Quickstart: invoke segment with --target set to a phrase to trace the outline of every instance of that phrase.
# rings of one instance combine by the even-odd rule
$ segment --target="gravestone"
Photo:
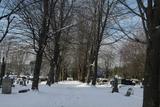
[[[12,81],[9,77],[5,77],[2,82],[2,94],[11,94],[12,88]]]
[[[20,80],[19,85],[22,85],[23,87],[23,80]]]
[[[119,92],[118,87],[118,80],[115,76],[114,78],[113,85],[112,93],[117,92]]]
[[[23,78],[19,81],[19,85],[26,86],[28,85],[26,85],[26,81],[27,81],[25,77],[21,77]]]
[[[126,93],[125,96],[129,96],[134,94],[134,92],[133,88],[129,88]]]
[[[27,86],[26,83],[26,77],[22,77],[23,85],[23,86]]]

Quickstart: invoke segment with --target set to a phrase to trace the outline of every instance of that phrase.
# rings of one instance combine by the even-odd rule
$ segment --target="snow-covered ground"
[[[76,81],[63,81],[65,82],[60,82],[57,84],[52,85],[51,87],[47,86],[43,83],[42,82],[39,86],[39,91],[30,91],[26,93],[19,93],[17,92],[21,89],[26,89],[31,87],[31,85],[24,87],[16,85],[17,86],[12,89],[12,94],[8,95],[2,94],[0,94],[0,107],[142,107],[143,93],[143,89],[138,86],[121,86],[121,88],[119,88],[120,93],[111,93],[112,88],[108,85],[100,85],[95,87],[93,86],[87,85],[83,83]],[[126,92],[129,87],[132,87],[134,90],[134,94],[129,97],[124,96]]]

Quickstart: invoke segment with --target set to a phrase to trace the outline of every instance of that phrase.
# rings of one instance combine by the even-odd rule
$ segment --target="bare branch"
[[[140,17],[144,20],[146,20],[146,18],[140,14],[135,11],[133,10],[135,9],[133,9],[127,5],[124,1],[118,0],[121,4],[128,8],[131,12]]]
[[[10,25],[14,18],[14,17],[10,19],[11,16],[8,16],[7,19],[7,26],[4,33],[3,34],[3,35],[0,40],[0,43],[3,41],[7,34],[8,34]]]
[[[132,33],[132,34],[135,38],[130,37],[128,34],[118,22],[114,19],[115,23],[117,24],[120,29],[115,29],[120,31],[131,40],[137,42],[144,44],[146,44],[146,41],[143,41],[135,37],[136,35]],[[130,31],[129,33],[131,33]]]
[[[119,41],[125,37],[121,36],[120,38],[114,40],[114,41],[106,43],[101,43],[101,45],[111,45],[118,42]]]
[[[146,8],[144,7],[142,6],[144,6],[141,0],[137,0],[138,7],[141,15],[144,17],[145,17],[144,13],[142,11],[143,8],[144,12],[146,12]],[[142,19],[144,18],[141,17],[142,23],[144,30],[147,40],[148,43],[148,41],[150,37],[149,38],[149,33],[147,28],[146,25],[146,21]]]

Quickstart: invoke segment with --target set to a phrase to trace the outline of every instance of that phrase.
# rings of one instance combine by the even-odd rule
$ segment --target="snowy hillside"
[[[43,83],[40,84],[39,88],[39,92],[34,91],[30,91],[26,93],[19,93],[17,92],[21,89],[26,89],[32,87],[29,85],[25,87],[19,86],[14,87],[12,90],[13,93],[9,95],[1,94],[0,95],[0,101],[1,107],[140,107],[142,106],[142,102],[143,96],[142,98],[143,90],[138,86],[126,86],[119,88],[120,93],[111,93],[112,88],[107,85],[96,86],[96,87],[91,86],[75,81],[63,81],[65,82],[60,82],[57,84],[55,84],[50,87],[47,86]],[[133,87],[134,91],[134,95],[132,95],[129,97],[124,96],[126,92],[129,87]]]

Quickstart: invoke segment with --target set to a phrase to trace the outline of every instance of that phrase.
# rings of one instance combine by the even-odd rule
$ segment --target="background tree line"
[[[120,41],[131,41],[136,43],[129,42],[121,47],[120,56],[123,71],[122,76],[127,77],[128,71],[132,72],[130,76],[136,78],[140,78],[144,75],[144,100],[143,107],[159,107],[159,62],[160,58],[159,54],[160,28],[160,0],[145,0],[147,1],[139,0],[134,1],[124,0],[80,0],[82,1],[74,0],[20,0],[15,1],[9,0],[4,1],[2,0],[0,2],[2,13],[0,17],[1,25],[1,38],[0,40],[1,44],[5,44],[6,36],[11,37],[17,42],[15,46],[18,44],[22,47],[30,47],[31,53],[35,54],[35,58],[33,78],[32,89],[34,90],[38,90],[38,85],[41,67],[44,60],[47,60],[49,64],[48,79],[47,84],[50,85],[60,80],[64,79],[68,76],[72,76],[80,81],[89,83],[92,82],[92,86],[96,84],[97,73],[99,65],[98,61],[100,61],[100,54],[104,48],[103,46],[110,46]],[[24,62],[20,60],[23,53],[17,51],[17,54],[12,58],[8,58],[6,54],[2,54],[2,59],[10,60],[13,59],[17,59],[17,65]],[[141,27],[145,35],[145,39],[141,38],[143,35],[138,35],[136,30],[139,22]],[[2,49],[1,53],[5,51],[10,49],[5,47],[7,49]],[[3,73],[4,69],[1,69],[1,78]],[[112,64],[107,63],[104,65],[108,66]],[[146,48],[146,53],[142,50]],[[18,58],[15,56],[19,53]],[[3,60],[2,66],[5,61],[6,60]],[[143,63],[145,58],[145,64]],[[144,74],[142,72],[144,68]]]

